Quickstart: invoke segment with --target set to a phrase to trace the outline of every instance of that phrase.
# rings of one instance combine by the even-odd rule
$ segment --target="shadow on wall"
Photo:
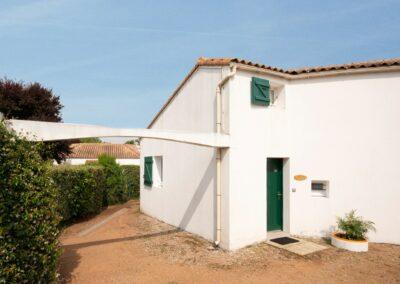
[[[191,200],[179,224],[179,228],[186,229],[194,214],[203,198],[205,193],[209,187],[210,183],[214,181],[213,192],[213,197],[212,202],[214,210],[214,219],[209,221],[214,223],[216,215],[216,210],[214,205],[215,203],[215,196],[216,180],[214,179],[215,175],[215,153],[207,167],[203,176],[199,183]]]

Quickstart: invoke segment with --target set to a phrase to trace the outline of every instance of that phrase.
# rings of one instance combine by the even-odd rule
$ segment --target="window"
[[[251,83],[251,100],[252,104],[256,105],[267,106],[270,104],[270,86],[269,81],[264,79],[253,77]]]
[[[311,186],[311,188],[312,196],[327,197],[328,195],[328,181],[312,181]]]
[[[155,156],[154,159],[155,166],[154,169],[154,177],[153,186],[156,187],[161,188],[163,184],[163,157],[161,156]]]

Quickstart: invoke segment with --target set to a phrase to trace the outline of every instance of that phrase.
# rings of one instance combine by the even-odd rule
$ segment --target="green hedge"
[[[123,165],[122,168],[124,175],[126,179],[126,183],[128,190],[128,194],[130,198],[139,198],[140,194],[140,167],[135,165]]]
[[[58,188],[58,199],[59,209],[64,221],[66,222],[90,216],[91,215],[99,213],[106,204],[104,200],[106,176],[103,167],[97,166],[55,166],[52,171],[52,177]]]
[[[68,223],[72,221],[90,216],[101,212],[103,208],[109,205],[125,202],[130,199],[139,197],[139,166],[130,166],[108,165],[90,164],[92,165],[73,166],[67,165],[55,166],[52,171],[52,176],[55,183],[59,189],[58,198],[58,202],[61,214],[64,222]]]
[[[52,283],[56,281],[56,269],[60,251],[58,241],[60,220],[68,222],[100,212],[106,205],[123,202],[130,198],[139,196],[139,166],[117,166],[114,161],[107,158],[104,165],[78,166],[63,166],[51,167],[50,163],[43,161],[40,155],[44,148],[43,143],[33,143],[20,138],[6,129],[4,123],[0,121],[0,283]]]
[[[0,283],[51,283],[55,281],[57,261],[60,254],[58,243],[59,230],[58,226],[60,218],[58,212],[56,198],[57,190],[49,174],[50,165],[42,160],[39,153],[43,150],[43,145],[39,143],[31,143],[6,130],[3,124],[0,120]]]

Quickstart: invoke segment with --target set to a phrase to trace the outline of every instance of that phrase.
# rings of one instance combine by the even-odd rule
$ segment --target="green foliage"
[[[344,233],[344,237],[351,240],[366,240],[366,234],[370,231],[376,231],[374,224],[372,221],[363,220],[363,218],[355,215],[355,209],[346,214],[344,218],[339,217],[337,218],[338,228]]]
[[[135,198],[139,196],[139,166],[120,166],[113,163],[113,159],[106,157],[102,159],[104,165],[97,164],[75,166],[65,165],[53,167],[51,173],[54,181],[59,188],[58,199],[59,209],[64,221],[62,222],[67,223],[99,213],[105,206],[118,203],[122,203],[131,198]]]
[[[122,168],[116,163],[116,159],[112,157],[105,154],[103,154],[98,157],[99,164],[103,166],[105,171],[106,177],[106,204],[110,205],[127,201],[129,198],[125,177],[123,174]]]
[[[128,196],[131,198],[139,198],[140,192],[140,167],[136,165],[123,165],[122,168],[124,176],[125,176],[126,184],[128,191]]]
[[[103,143],[101,139],[97,137],[90,137],[88,138],[83,138],[79,139],[80,143]]]
[[[72,221],[99,213],[102,209],[104,205],[103,203],[106,179],[105,173],[103,167],[97,166],[61,166],[53,167],[52,176],[59,189],[58,197],[58,201],[60,213],[63,217],[63,221],[67,223]]]
[[[126,141],[125,144],[140,145],[140,139],[138,138],[136,139],[134,139]]]
[[[98,156],[98,163],[103,166],[113,166],[118,165],[115,158],[106,154],[102,154]]]
[[[0,283],[53,283],[56,278],[56,267],[60,253],[58,243],[59,232],[58,227],[60,218],[57,210],[56,195],[57,190],[49,174],[49,165],[42,160],[39,154],[43,147],[42,143],[31,143],[23,139],[18,138],[15,134],[8,131],[4,124],[0,121]]]

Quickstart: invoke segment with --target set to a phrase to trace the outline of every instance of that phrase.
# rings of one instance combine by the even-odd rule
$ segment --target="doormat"
[[[289,237],[281,237],[279,238],[272,239],[269,241],[277,243],[281,245],[285,245],[293,243],[296,243],[300,241]]]

